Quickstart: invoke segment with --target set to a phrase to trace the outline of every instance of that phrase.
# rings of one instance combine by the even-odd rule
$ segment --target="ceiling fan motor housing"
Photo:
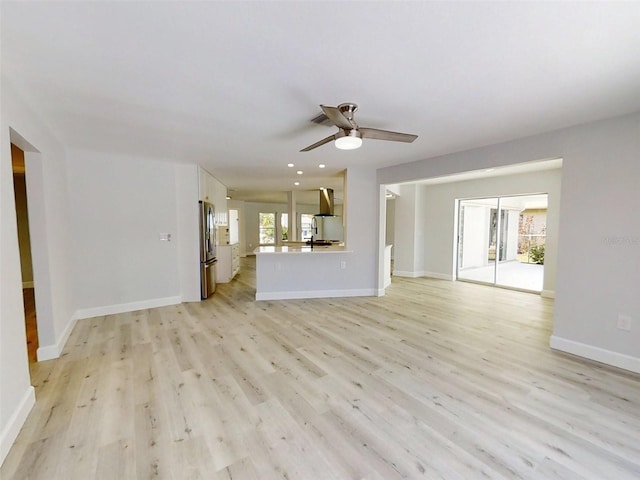
[[[354,103],[342,103],[337,107],[344,116],[348,119],[353,122],[354,114],[357,109],[358,109],[358,105]],[[357,128],[357,125],[354,125],[354,128]]]
[[[417,139],[417,135],[389,131],[365,127],[360,128],[354,120],[354,115],[359,106],[354,103],[343,103],[335,107],[320,104],[323,114],[318,116],[313,119],[314,123],[325,124],[325,118],[338,128],[338,132],[323,139],[301,150],[301,152],[307,152],[334,140],[336,148],[348,150],[359,148],[362,144],[363,137],[379,140],[383,140],[410,143]]]

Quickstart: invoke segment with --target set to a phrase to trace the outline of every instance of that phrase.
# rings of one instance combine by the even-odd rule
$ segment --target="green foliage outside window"
[[[275,244],[275,213],[259,213],[259,240],[261,245],[271,245]]]
[[[545,249],[545,245],[540,245],[538,246],[532,246],[529,251],[529,256],[532,263],[543,265],[544,263]]]

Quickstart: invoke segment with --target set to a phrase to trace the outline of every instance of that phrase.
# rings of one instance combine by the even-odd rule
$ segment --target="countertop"
[[[352,251],[345,248],[344,244],[338,244],[336,245],[314,245],[313,248],[308,245],[284,246],[260,246],[253,251],[256,255],[265,254],[303,254],[326,253],[351,253]]]

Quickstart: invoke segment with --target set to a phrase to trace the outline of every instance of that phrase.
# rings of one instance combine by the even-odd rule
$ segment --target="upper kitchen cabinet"
[[[199,192],[199,201],[209,201],[214,197],[210,197],[209,188],[209,182],[208,180],[210,176],[206,171],[201,168],[198,168]]]
[[[225,185],[220,182],[212,175],[201,167],[198,169],[199,181],[199,199],[213,204],[215,208],[216,216],[216,224],[221,225],[228,225],[227,198],[227,189]]]
[[[209,202],[213,204],[216,198],[217,188],[217,180],[210,173],[203,169],[204,168],[199,167],[198,171],[199,179],[199,194],[200,200]],[[226,192],[226,187],[222,186],[225,190]]]

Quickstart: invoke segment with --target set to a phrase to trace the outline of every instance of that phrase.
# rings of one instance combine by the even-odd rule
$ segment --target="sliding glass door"
[[[546,231],[547,194],[527,195],[459,200],[458,248],[457,261],[457,279],[477,282],[530,291],[541,291],[543,286],[544,262],[544,247]]]
[[[468,280],[486,283],[494,283],[495,277],[495,240],[497,233],[497,218],[493,213],[497,211],[498,205],[498,198],[486,198],[460,201],[459,220],[458,268],[457,279]]]

